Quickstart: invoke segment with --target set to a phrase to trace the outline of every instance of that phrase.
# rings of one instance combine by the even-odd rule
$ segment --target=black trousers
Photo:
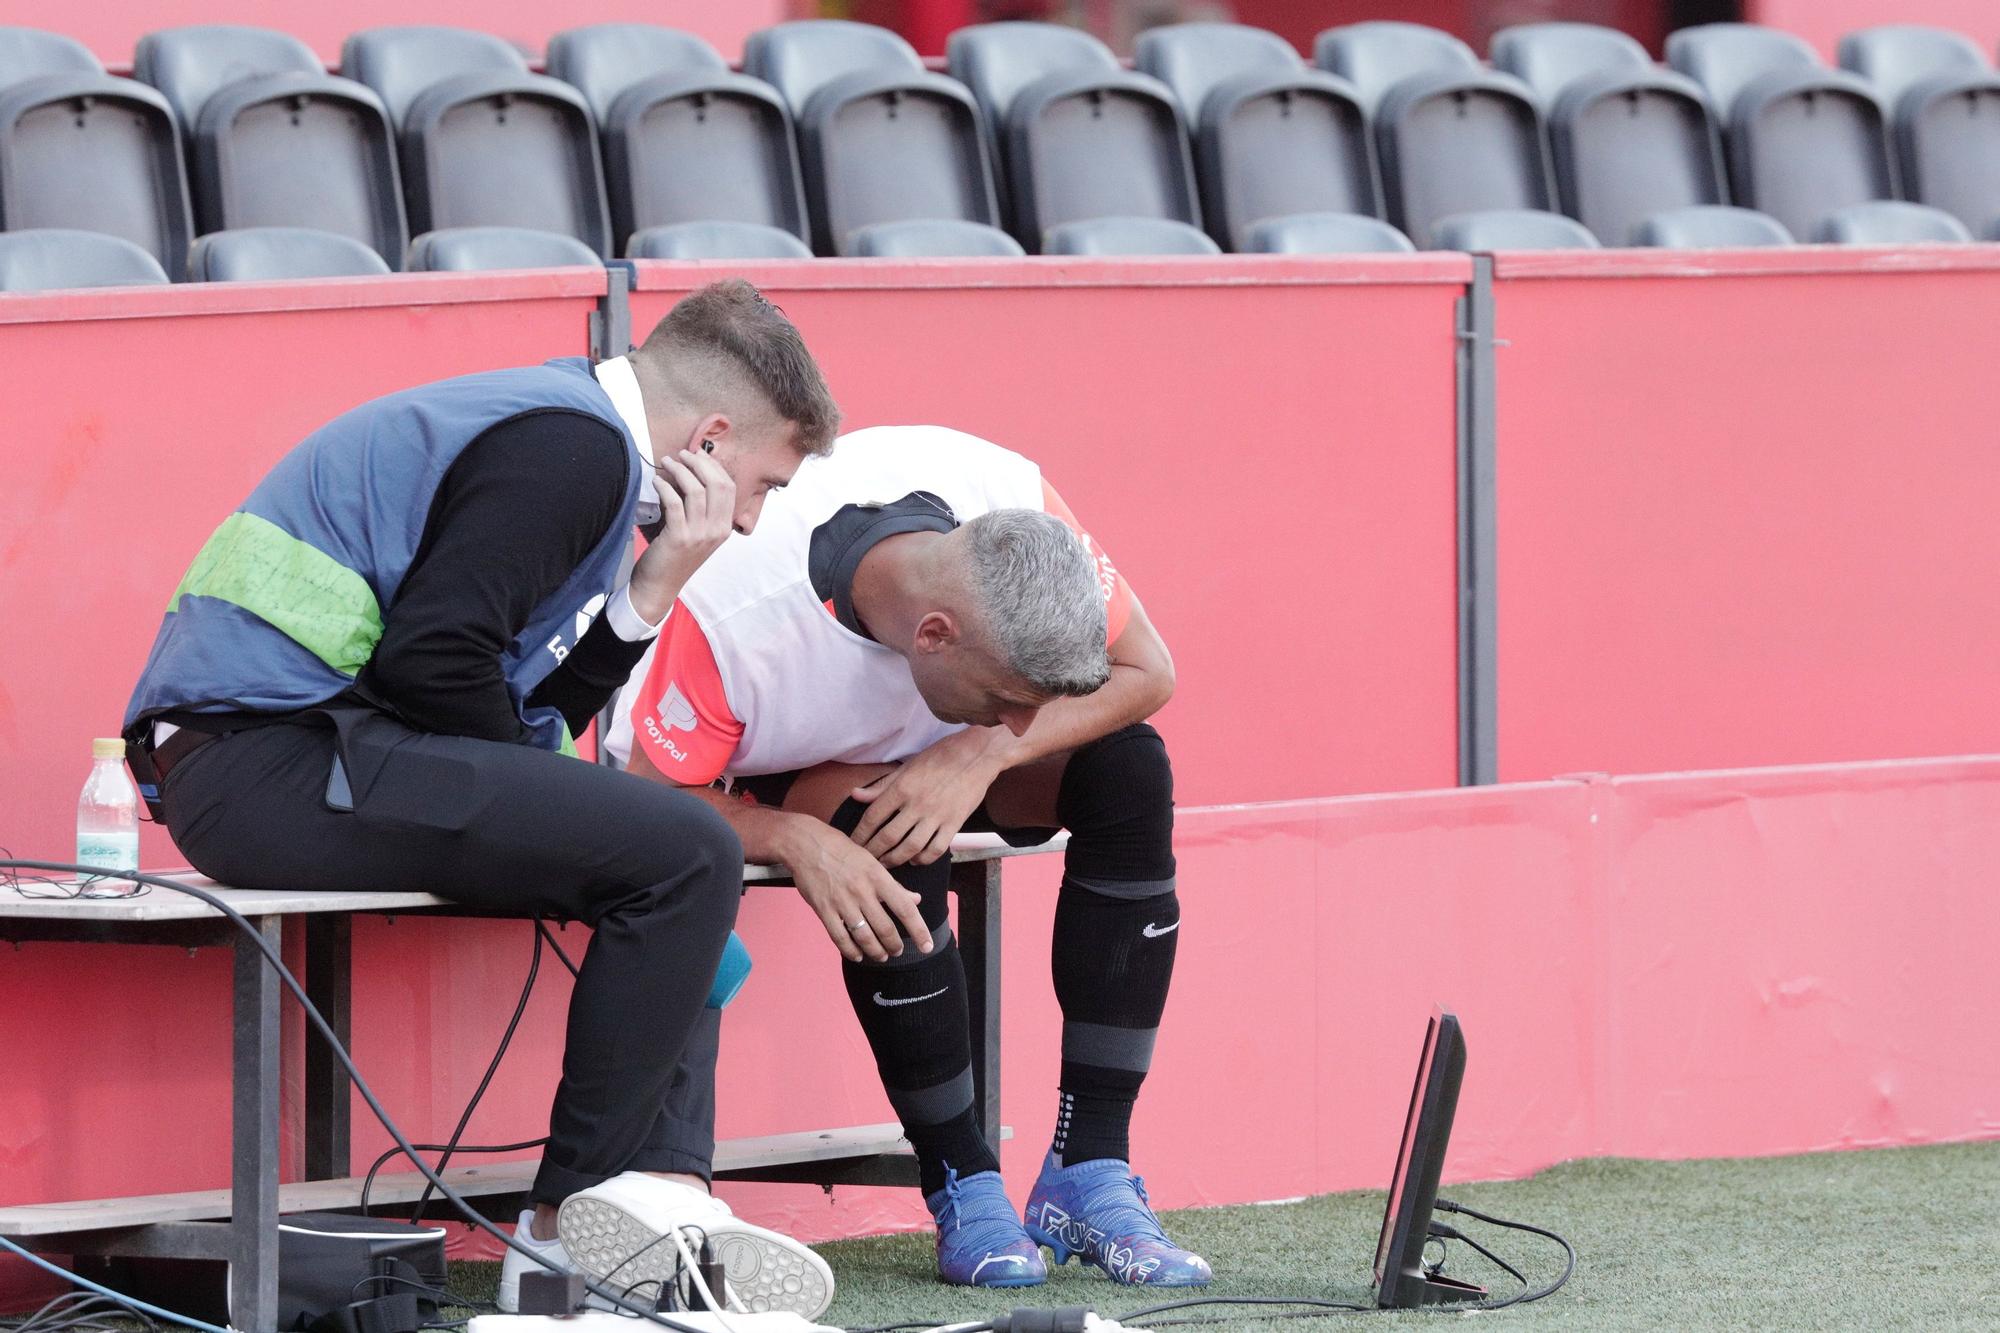
[[[741,847],[722,817],[700,799],[606,767],[527,747],[416,732],[387,717],[344,717],[339,734],[354,809],[336,810],[326,799],[337,732],[318,715],[221,736],[187,755],[166,777],[161,796],[167,825],[182,853],[199,871],[231,886],[268,889],[426,891],[485,910],[581,921],[594,929],[573,991],[560,1079],[533,1197],[549,1204],[628,1169],[709,1174],[713,1145],[713,1076],[719,1014],[703,1007],[741,897]]]

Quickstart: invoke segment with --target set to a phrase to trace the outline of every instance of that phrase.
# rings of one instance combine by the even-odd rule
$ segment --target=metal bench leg
[[[309,1028],[305,1038],[304,1178],[308,1180],[339,1179],[351,1174],[350,1128],[351,1090],[347,1075],[325,1043]],[[344,913],[325,913],[306,916],[306,992],[325,1018],[343,1046],[351,1047],[352,917]]]
[[[263,1333],[277,1328],[280,1044],[280,982],[257,948],[240,934],[234,946],[234,992],[232,1122],[232,1197],[229,1296],[233,1327]],[[250,918],[275,953],[282,946],[282,918],[270,916]]]
[[[988,1144],[997,1155],[1000,1146],[1001,960],[1001,863],[998,859],[953,864],[951,886],[958,897],[958,937],[968,981],[968,1002],[972,1028],[972,1070],[979,1121]]]

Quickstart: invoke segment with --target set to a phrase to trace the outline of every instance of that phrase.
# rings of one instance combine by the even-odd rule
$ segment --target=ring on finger
[[[862,919],[848,924],[846,928],[851,934],[869,928],[869,921]]]

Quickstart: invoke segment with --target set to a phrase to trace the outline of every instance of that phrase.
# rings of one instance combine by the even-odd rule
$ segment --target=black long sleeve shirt
[[[547,409],[510,418],[486,430],[460,453],[439,485],[413,562],[385,615],[383,637],[356,681],[355,694],[423,731],[519,743],[530,735],[513,708],[500,660],[540,604],[563,584],[588,555],[622,508],[630,447],[613,427],[594,417],[565,409]],[[528,706],[555,706],[576,735],[626,680],[649,643],[621,639],[602,613],[573,649],[527,698]]]

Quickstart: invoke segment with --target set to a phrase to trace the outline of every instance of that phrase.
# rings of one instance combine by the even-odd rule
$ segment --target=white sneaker
[[[791,1312],[813,1321],[831,1305],[835,1285],[829,1266],[803,1243],[737,1218],[723,1201],[691,1186],[638,1172],[628,1172],[570,1196],[558,1207],[559,1236],[571,1263],[609,1287],[623,1288],[637,1283],[670,1281],[681,1265],[681,1256],[669,1233],[678,1228],[698,1228],[682,1235],[691,1250],[698,1252],[701,1232],[706,1234],[727,1274],[730,1295],[748,1312]]]
[[[511,1247],[504,1254],[496,1301],[502,1313],[518,1313],[520,1280],[523,1274],[532,1271],[548,1271]],[[513,1235],[516,1242],[547,1258],[565,1272],[576,1271],[559,1238],[542,1241],[533,1237],[531,1227],[533,1208],[522,1211]]]

